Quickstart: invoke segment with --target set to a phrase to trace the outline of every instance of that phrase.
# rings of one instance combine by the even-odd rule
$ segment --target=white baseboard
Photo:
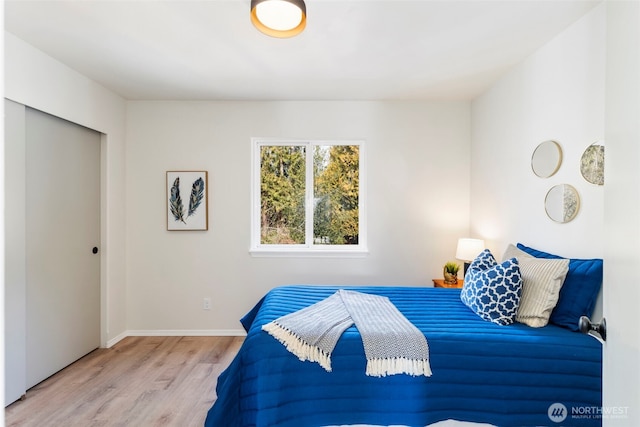
[[[105,348],[109,348],[128,336],[126,331],[114,337],[109,340],[107,340]]]
[[[129,336],[246,336],[246,332],[242,329],[237,329],[221,330],[218,329],[214,330],[128,330],[107,341],[106,348],[110,348],[118,342]]]

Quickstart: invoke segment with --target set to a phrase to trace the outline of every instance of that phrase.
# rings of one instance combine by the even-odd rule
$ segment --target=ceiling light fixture
[[[251,0],[251,21],[258,30],[265,34],[273,37],[282,38],[292,37],[301,33],[304,29],[306,25],[306,6],[303,0]]]

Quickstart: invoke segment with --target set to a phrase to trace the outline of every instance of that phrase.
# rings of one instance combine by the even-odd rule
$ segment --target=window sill
[[[360,248],[356,250],[326,249],[303,249],[261,248],[254,248],[249,251],[252,257],[268,257],[301,258],[365,258],[369,253],[366,248]]]

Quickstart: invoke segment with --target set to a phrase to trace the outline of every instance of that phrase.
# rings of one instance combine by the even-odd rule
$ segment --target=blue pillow
[[[501,325],[508,325],[514,323],[519,305],[522,286],[522,281],[517,258],[512,258],[499,265],[489,250],[485,249],[470,265],[465,276],[464,286],[460,293],[462,302],[483,319]]]
[[[575,331],[579,330],[578,323],[581,316],[591,316],[603,281],[603,259],[569,259],[569,269],[564,282],[560,290],[559,300],[550,317],[550,323]],[[567,259],[562,257],[531,248],[518,243],[518,248],[537,258],[556,259]]]

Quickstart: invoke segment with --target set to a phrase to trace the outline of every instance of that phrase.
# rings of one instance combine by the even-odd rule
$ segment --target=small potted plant
[[[443,268],[444,282],[446,284],[457,284],[457,274],[459,270],[459,265],[454,262],[447,262]]]

